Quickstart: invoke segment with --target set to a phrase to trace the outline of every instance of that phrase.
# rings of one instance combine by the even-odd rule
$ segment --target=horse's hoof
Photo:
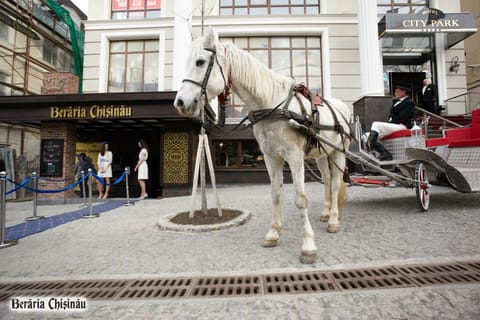
[[[264,239],[262,243],[262,246],[265,247],[273,247],[277,246],[278,242],[278,240],[270,240]]]
[[[320,221],[323,222],[328,222],[329,220],[329,215],[321,215],[320,217]]]
[[[329,224],[327,230],[330,233],[336,233],[338,232],[340,228],[339,229],[339,224]]]
[[[317,255],[316,251],[312,251],[308,252],[302,252],[300,258],[300,262],[303,264],[313,264],[315,261],[317,257]]]

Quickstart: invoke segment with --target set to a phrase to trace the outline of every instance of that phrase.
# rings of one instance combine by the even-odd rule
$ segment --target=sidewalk
[[[348,191],[349,197],[347,211],[338,234],[326,233],[326,225],[318,220],[323,200],[323,184],[308,183],[309,212],[318,248],[318,258],[314,265],[304,265],[299,262],[302,220],[295,207],[293,185],[285,185],[285,226],[279,246],[266,249],[260,245],[270,223],[271,216],[270,187],[263,185],[218,188],[223,207],[251,211],[251,218],[244,225],[224,230],[200,233],[183,233],[162,231],[155,225],[161,216],[189,210],[190,196],[139,201],[133,206],[120,206],[104,212],[96,219],[78,219],[20,239],[18,245],[0,250],[0,281],[79,279],[124,279],[129,278],[259,274],[263,273],[337,269],[423,262],[480,260],[480,219],[479,194],[462,194],[447,188],[433,187],[431,198],[431,206],[429,212],[418,212],[414,190],[400,188],[392,189],[369,189],[352,186]],[[0,319],[80,318],[91,319],[472,319],[480,317],[480,285],[475,284],[433,286],[425,288],[413,288],[351,291],[347,293],[328,293],[226,298],[137,300],[102,300],[90,301],[88,311],[73,313],[13,313],[6,304],[0,305]],[[7,226],[12,227],[31,214],[28,203],[7,203]],[[38,215],[52,216],[78,210],[78,205],[39,206]],[[214,206],[215,202],[209,188],[209,205]]]

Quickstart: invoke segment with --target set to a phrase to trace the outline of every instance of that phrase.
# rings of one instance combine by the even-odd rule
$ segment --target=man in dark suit
[[[436,105],[437,104],[436,91],[435,86],[431,83],[430,79],[424,79],[423,82],[423,86],[421,91],[420,92],[419,97],[420,103],[422,108],[430,112],[435,113],[437,114],[438,112]]]
[[[394,99],[387,122],[380,122],[376,121],[372,123],[367,145],[371,150],[375,150],[380,154],[378,159],[381,161],[387,161],[392,160],[392,154],[381,144],[377,140],[382,138],[396,131],[411,128],[413,124],[412,121],[414,115],[415,105],[411,97],[411,86],[407,83],[399,82],[394,88]]]

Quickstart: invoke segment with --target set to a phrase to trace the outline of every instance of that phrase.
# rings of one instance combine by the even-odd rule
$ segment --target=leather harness
[[[348,120],[341,114],[344,121],[349,127],[349,132],[345,132],[344,128],[340,123],[336,113],[330,103],[325,99],[313,94],[303,83],[299,84],[293,83],[286,98],[272,109],[263,109],[252,111],[237,124],[230,132],[235,131],[241,127],[245,129],[263,120],[270,119],[284,119],[288,120],[292,119],[316,132],[323,130],[329,130],[337,132],[342,138],[342,146],[344,146],[344,138],[352,140],[356,139],[352,134],[353,131]],[[225,89],[218,97],[220,109],[219,119],[216,124],[213,116],[207,113],[208,121],[216,127],[222,130],[225,123],[225,109],[230,100],[230,90],[232,86],[231,76],[225,77],[222,67],[218,61],[215,48],[204,48],[211,53],[211,54],[204,79],[201,83],[190,79],[185,79],[181,82],[191,82],[201,87],[201,96],[204,96],[206,105],[209,105],[209,100],[206,94],[206,86],[215,61],[218,65],[225,84]],[[328,107],[334,119],[334,125],[324,125],[320,123],[318,108],[324,106]],[[308,153],[313,147],[320,148],[325,151],[323,145],[312,135],[307,135],[308,141],[305,152]],[[288,109],[288,108],[294,96],[297,100],[301,109],[301,113],[297,113]],[[299,94],[310,100],[312,113],[308,113]],[[248,120],[250,123],[247,125],[242,125]]]

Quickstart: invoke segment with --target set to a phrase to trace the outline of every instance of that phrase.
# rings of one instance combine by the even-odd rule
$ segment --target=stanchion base
[[[88,215],[83,215],[82,218],[97,218],[101,215],[97,214],[86,214]]]
[[[0,244],[0,249],[6,248],[17,244],[18,242],[18,240],[5,240],[3,244]]]
[[[136,204],[133,202],[128,202],[122,205],[127,206],[131,206]]]
[[[46,217],[44,216],[33,216],[25,218],[25,221],[30,221],[34,220],[43,219]]]

